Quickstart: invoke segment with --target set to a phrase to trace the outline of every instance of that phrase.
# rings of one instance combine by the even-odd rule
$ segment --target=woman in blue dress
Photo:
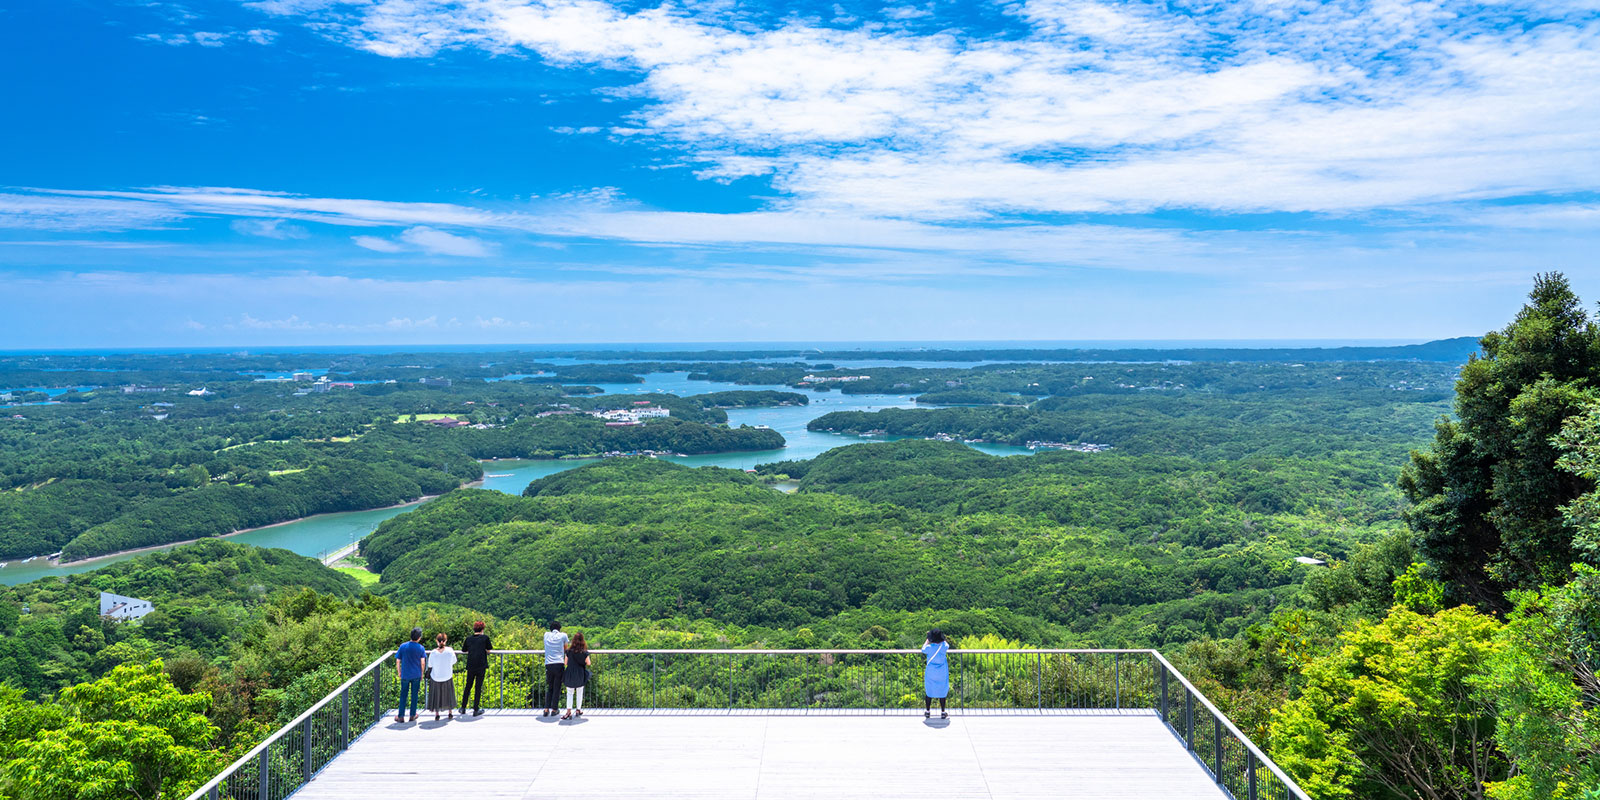
[[[945,636],[940,629],[932,629],[920,651],[926,656],[924,680],[925,706],[924,718],[931,718],[931,705],[934,698],[938,699],[941,710],[941,719],[947,719],[946,702],[949,687],[948,670],[948,644]]]

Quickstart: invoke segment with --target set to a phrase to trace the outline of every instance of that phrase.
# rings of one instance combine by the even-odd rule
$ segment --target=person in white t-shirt
[[[546,672],[546,690],[543,716],[555,716],[560,702],[564,676],[565,650],[569,641],[568,635],[561,631],[561,624],[556,621],[551,621],[548,630],[543,637]]]
[[[453,714],[456,704],[453,682],[453,669],[458,656],[448,645],[448,635],[441,631],[436,637],[436,648],[428,652],[426,662],[428,673],[427,709],[434,711],[436,720],[440,718],[440,711],[449,712],[449,718],[453,720]]]

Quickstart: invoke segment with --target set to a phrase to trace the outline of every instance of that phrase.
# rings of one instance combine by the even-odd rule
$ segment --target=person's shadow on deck
[[[950,726],[950,720],[946,719],[925,719],[923,722],[924,725],[931,728],[945,728]]]

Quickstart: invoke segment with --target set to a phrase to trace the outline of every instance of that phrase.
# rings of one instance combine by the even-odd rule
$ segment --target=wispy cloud
[[[303,239],[309,236],[308,231],[302,226],[293,224],[283,219],[239,219],[232,222],[230,227],[235,231],[246,235],[279,240],[296,239]]]
[[[399,235],[400,240],[429,254],[478,258],[486,257],[492,253],[490,247],[480,240],[472,237],[462,236],[425,226],[418,226],[407,229]]]

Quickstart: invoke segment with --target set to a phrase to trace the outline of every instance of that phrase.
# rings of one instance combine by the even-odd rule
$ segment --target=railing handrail
[[[592,649],[587,651],[590,655],[623,654],[656,655],[671,654],[697,654],[702,655],[725,654],[766,655],[837,655],[922,654],[921,649],[742,649],[736,648],[700,649],[659,648],[655,649]],[[950,654],[1104,654],[1108,653],[1143,654],[1151,651],[1144,649],[1066,649],[1027,648],[1023,649],[949,649]],[[510,655],[543,655],[545,650],[510,650],[494,649],[491,653]],[[463,654],[461,650],[453,650],[458,654]]]
[[[391,650],[376,658],[352,677],[312,706],[276,731],[191,794],[187,800],[202,800],[206,793],[220,785],[226,778],[239,769],[247,765],[272,744],[300,725],[315,712],[321,709],[350,688],[359,680],[375,668],[379,668],[384,661],[395,656],[397,651]]]
[[[1257,761],[1265,766],[1300,800],[1309,800],[1309,796],[1299,787],[1297,783],[1284,773],[1274,761],[1268,757],[1255,745],[1253,741],[1235,726],[1231,719],[1217,709],[1215,705],[1158,651],[1152,649],[1148,651],[1169,673],[1176,677],[1185,690],[1192,694],[1213,717],[1248,750]]]

